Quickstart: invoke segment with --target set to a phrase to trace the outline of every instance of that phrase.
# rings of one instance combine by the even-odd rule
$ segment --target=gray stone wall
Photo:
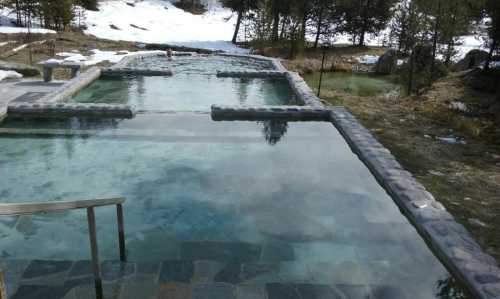
[[[329,121],[331,112],[330,110],[322,108],[316,108],[300,106],[268,106],[264,107],[238,106],[231,106],[213,105],[211,108],[211,113],[212,119],[219,121],[228,120],[274,120],[297,121]]]
[[[294,92],[300,101],[302,101],[305,105],[318,108],[324,107],[319,98],[315,96],[313,92],[304,80],[298,73],[292,72],[287,72],[286,77],[288,81]]]
[[[69,81],[62,86],[57,90],[53,92],[48,94],[37,101],[43,103],[50,103],[63,102],[75,94],[82,89],[90,84],[101,76],[101,69],[97,67],[93,67],[80,75]]]
[[[101,75],[104,76],[119,76],[128,75],[149,76],[172,76],[173,72],[170,70],[146,69],[148,68],[131,68],[129,67],[119,68],[113,67],[115,68],[106,68],[101,70]]]
[[[217,73],[217,77],[226,78],[286,78],[286,73],[288,72],[276,71],[239,71],[231,72],[233,71],[226,72],[218,71]]]
[[[78,116],[116,118],[134,118],[135,112],[131,106],[125,105],[93,104],[75,104],[53,103],[17,103],[8,106],[7,112],[9,116],[16,117],[32,117],[55,118],[64,118]]]

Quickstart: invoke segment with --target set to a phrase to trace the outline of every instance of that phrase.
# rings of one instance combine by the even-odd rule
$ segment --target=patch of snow
[[[55,55],[63,59],[49,59],[44,62],[51,63],[57,63],[72,62],[81,63],[82,65],[89,66],[95,65],[99,63],[107,61],[111,63],[117,63],[123,59],[124,57],[136,54],[158,53],[165,53],[162,51],[140,51],[136,52],[120,51],[103,51],[96,49],[90,51],[92,54],[88,56],[85,56],[79,53],[65,52],[58,53]]]
[[[442,177],[446,175],[445,174],[441,172],[437,171],[435,171],[431,170],[430,172],[429,170],[429,174],[436,176]]]
[[[377,64],[378,60],[379,60],[379,56],[369,55],[363,55],[365,56],[357,57],[356,58],[360,64],[365,64],[370,65]]]
[[[448,144],[457,144],[464,145],[466,144],[465,140],[459,138],[454,136],[450,136],[448,137],[437,137],[437,139],[443,143]]]
[[[28,29],[29,28],[16,27],[12,27],[0,26],[0,33],[8,34],[21,33],[28,33]],[[56,31],[48,29],[38,28],[31,28],[29,31],[30,32],[34,34],[56,34]]]
[[[0,42],[0,47],[2,47],[12,43],[16,43],[16,41],[6,41],[4,42]]]
[[[4,80],[5,79],[19,79],[23,77],[22,75],[14,71],[6,71],[0,70],[0,81]]]
[[[454,101],[447,106],[451,109],[463,112],[465,112],[469,111],[469,110],[466,104],[462,102]]]

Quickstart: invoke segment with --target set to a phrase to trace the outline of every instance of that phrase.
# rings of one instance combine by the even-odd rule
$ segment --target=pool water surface
[[[255,79],[221,78],[214,76],[196,74],[179,74],[172,77],[149,77],[145,76],[131,77],[104,77],[95,81],[72,98],[72,102],[87,103],[126,104],[134,106],[137,110],[162,111],[209,111],[212,104],[227,105],[300,105],[288,83],[285,79]]]
[[[367,298],[368,294],[381,293],[384,299],[421,298],[441,298],[440,293],[449,291],[450,275],[435,257],[392,200],[350,148],[331,123],[313,122],[289,123],[276,121],[258,122],[213,122],[208,114],[147,114],[139,114],[134,120],[87,121],[74,119],[66,121],[6,121],[0,136],[0,192],[3,202],[62,200],[123,196],[128,199],[124,206],[127,245],[130,261],[202,260],[241,265],[240,269],[259,268],[250,276],[239,276],[242,284],[301,283],[330,286],[350,294],[347,298]],[[56,214],[3,218],[0,224],[0,241],[3,258],[32,259],[88,259],[88,240],[85,216],[80,210]],[[116,256],[116,216],[113,208],[96,209],[101,256],[104,260]]]

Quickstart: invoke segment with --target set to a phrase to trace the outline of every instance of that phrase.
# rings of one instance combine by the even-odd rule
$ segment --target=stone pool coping
[[[237,120],[270,120],[293,121],[330,121],[331,113],[330,109],[308,107],[304,106],[234,106],[212,105],[211,110],[211,118],[216,121]]]
[[[55,103],[35,103],[31,104],[21,103],[17,103],[8,106],[7,114],[14,117],[22,117],[65,118],[78,116],[85,117],[114,118],[133,118],[135,115],[135,111],[131,106],[127,105],[92,104],[77,104]]]

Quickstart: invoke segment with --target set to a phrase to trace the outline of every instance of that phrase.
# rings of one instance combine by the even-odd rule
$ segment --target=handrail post
[[[2,269],[0,269],[0,299],[7,299],[6,287],[4,279],[4,275]]]
[[[96,226],[94,208],[90,207],[91,208],[87,208],[87,214],[89,230],[89,235],[91,248],[92,260],[94,275],[96,295],[96,299],[103,299],[103,292],[101,275],[99,258],[98,253],[98,248],[96,230]]]
[[[126,262],[126,257],[125,240],[124,221],[122,204],[118,204],[116,205],[117,209],[117,220],[118,224],[119,242],[120,258],[121,262]]]

